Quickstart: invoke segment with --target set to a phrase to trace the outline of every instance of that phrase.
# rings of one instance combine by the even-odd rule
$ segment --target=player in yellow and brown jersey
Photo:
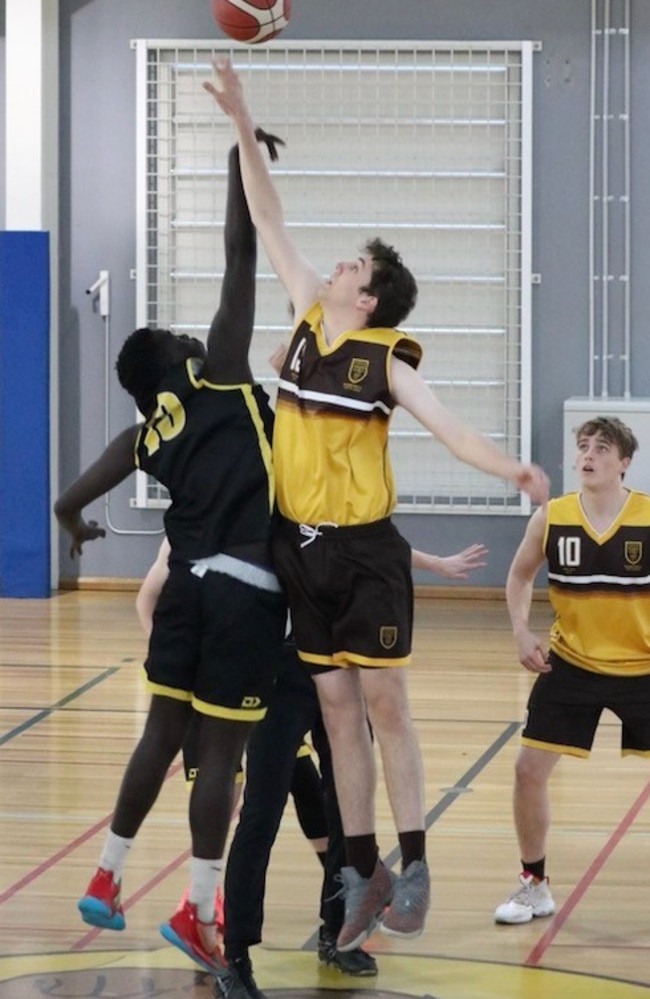
[[[413,602],[409,547],[390,520],[395,500],[387,443],[389,421],[394,406],[402,405],[460,459],[481,470],[511,480],[538,502],[547,499],[547,478],[538,466],[525,466],[467,427],[443,405],[416,371],[421,349],[396,328],[415,306],[417,284],[396,251],[379,239],[370,240],[355,257],[339,262],[326,282],[297,250],[285,225],[279,197],[262,157],[257,154],[253,123],[237,76],[228,59],[216,59],[214,83],[204,85],[234,123],[241,152],[242,179],[251,214],[272,265],[288,293],[297,320],[281,374],[273,444],[278,506],[283,519],[273,545],[274,563],[288,595],[299,656],[313,672],[331,748],[336,786],[346,840],[347,865],[342,872],[346,913],[337,944],[343,953],[355,949],[379,925],[389,936],[412,937],[421,934],[429,904],[429,876],[425,856],[425,804],[421,755],[409,709],[405,669],[410,657]],[[375,831],[375,763],[366,720],[366,708],[381,752],[387,787],[402,856],[402,874],[395,879],[379,860]]]
[[[621,751],[650,757],[650,495],[625,488],[623,478],[638,444],[631,430],[616,418],[597,417],[582,425],[576,432],[579,491],[554,499],[534,513],[512,563],[507,582],[507,601],[521,664],[538,676],[529,698],[527,718],[516,763],[514,813],[522,866],[519,887],[495,911],[497,923],[521,923],[554,913],[555,907],[545,872],[546,839],[549,826],[548,778],[562,753],[587,758],[603,708],[610,708],[622,722]],[[555,614],[548,647],[528,627],[533,581],[544,561],[548,564],[549,595]]]

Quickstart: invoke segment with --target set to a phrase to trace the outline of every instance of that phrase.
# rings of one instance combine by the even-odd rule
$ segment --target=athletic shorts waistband
[[[361,537],[371,535],[375,533],[384,533],[386,529],[394,526],[391,518],[383,518],[379,520],[361,524],[341,525],[328,521],[312,524],[300,523],[281,517],[279,522],[281,527],[294,532],[304,541],[314,540],[318,537],[337,538]]]
[[[191,573],[201,578],[209,571],[219,572],[237,579],[241,582],[266,591],[277,593],[281,592],[281,587],[276,575],[272,571],[223,553],[194,561],[191,567]]]

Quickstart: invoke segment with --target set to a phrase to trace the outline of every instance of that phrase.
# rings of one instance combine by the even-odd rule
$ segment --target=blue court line
[[[121,667],[117,666],[109,668],[82,686],[71,692],[49,707],[40,711],[36,714],[0,737],[0,746],[14,738],[77,698],[118,671]]]

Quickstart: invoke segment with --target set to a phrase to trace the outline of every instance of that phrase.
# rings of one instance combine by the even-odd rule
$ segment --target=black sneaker
[[[377,963],[372,956],[360,948],[345,952],[338,950],[336,945],[337,941],[337,934],[331,932],[321,925],[319,932],[318,955],[320,963],[335,968],[344,974],[355,976],[375,976],[378,972]]]
[[[257,987],[253,974],[250,958],[243,957],[228,962],[228,968],[215,976],[215,985],[214,992],[216,999],[267,999],[266,995]]]

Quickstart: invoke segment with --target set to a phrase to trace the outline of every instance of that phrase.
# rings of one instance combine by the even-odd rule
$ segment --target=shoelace
[[[526,902],[530,897],[531,892],[539,886],[530,879],[523,879],[519,888],[514,891],[509,898],[508,901],[521,902],[519,901]]]
[[[339,525],[333,522],[321,522],[316,525],[313,525],[301,523],[299,526],[299,530],[302,535],[306,537],[306,540],[302,542],[300,547],[303,548],[315,541],[317,537],[322,536],[322,532],[321,528],[325,526],[333,527],[337,528]]]

